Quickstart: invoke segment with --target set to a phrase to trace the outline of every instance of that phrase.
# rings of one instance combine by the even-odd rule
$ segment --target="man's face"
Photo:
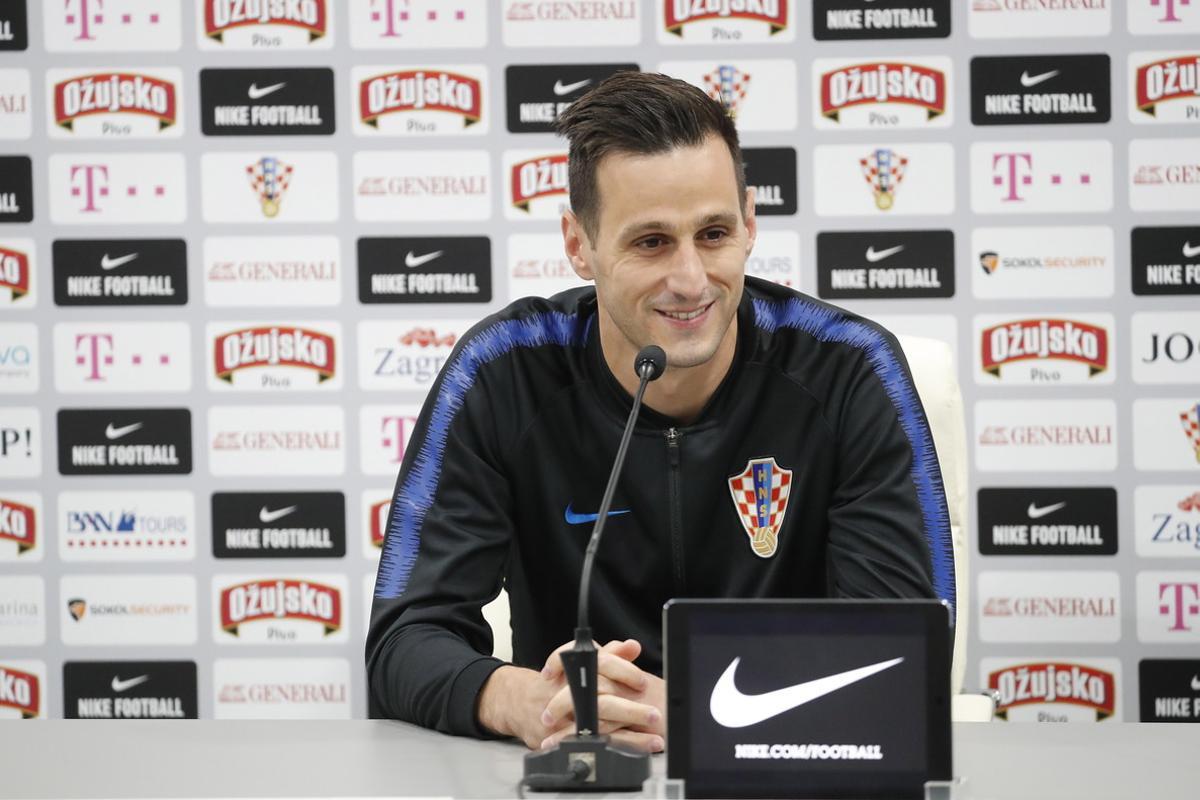
[[[567,214],[563,221],[568,253],[579,276],[595,282],[602,323],[620,332],[618,347],[628,353],[612,353],[620,362],[650,343],[663,347],[671,367],[695,367],[709,362],[725,339],[736,335],[735,318],[742,291],[745,261],[753,245],[756,228],[751,197],[743,220],[733,164],[728,148],[720,137],[712,135],[701,146],[681,148],[654,155],[615,153],[603,157],[596,171],[600,211],[597,237],[591,242],[574,216]]]

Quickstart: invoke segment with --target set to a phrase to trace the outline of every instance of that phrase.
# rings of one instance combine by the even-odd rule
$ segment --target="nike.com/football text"
[[[792,759],[815,760],[882,760],[884,756],[880,745],[853,745],[847,744],[837,745],[815,744],[736,744],[735,749],[735,759]]]

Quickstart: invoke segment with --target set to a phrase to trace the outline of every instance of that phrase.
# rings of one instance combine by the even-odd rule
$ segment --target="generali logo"
[[[270,472],[287,475],[343,475],[345,468],[345,411],[339,406],[256,406],[221,406],[210,408],[208,415],[209,445],[209,463],[212,474],[222,476],[256,476]]]
[[[343,629],[343,588],[304,578],[261,578],[220,587],[218,604],[220,630],[232,637],[241,637],[252,628],[262,631],[253,639],[277,641],[309,641],[331,637]],[[272,630],[272,623],[291,623]]]
[[[85,138],[108,137],[148,138],[159,134],[176,125],[179,120],[178,94],[181,75],[180,70],[137,71],[133,69],[120,69],[79,74],[70,70],[50,70],[48,77],[51,87],[53,133],[66,133]]]
[[[341,297],[339,240],[333,236],[259,237],[207,237],[204,242],[205,299],[210,306],[255,306],[338,305]]]
[[[919,127],[936,120],[947,112],[947,83],[948,59],[939,59],[938,66],[907,61],[886,61],[844,64],[836,67],[819,61],[813,68],[819,72],[819,114],[833,123],[846,123],[838,127],[868,128],[881,127]],[[859,114],[844,114],[855,109],[861,110]]]
[[[1120,587],[1118,573],[1109,571],[1034,572],[1030,571],[989,571],[981,574],[979,583],[980,637],[983,642],[1117,642],[1121,634]]]
[[[480,122],[483,115],[483,86],[480,78],[460,71],[432,68],[414,68],[374,74],[358,80],[358,122],[379,131],[414,134],[430,134],[442,132],[439,118],[449,114],[454,123],[447,127],[466,129]],[[398,115],[396,125],[387,125],[392,115]]]
[[[37,675],[0,662],[0,709],[9,709],[16,712],[22,719],[32,719],[41,716],[41,684]]]
[[[566,153],[562,153],[523,159],[512,165],[509,171],[510,183],[510,206],[532,216],[535,210],[531,208],[531,203],[546,198],[565,197],[568,192],[568,166]]]
[[[1169,55],[1162,53],[1136,53],[1130,56],[1130,62],[1134,69],[1134,88],[1136,108],[1141,113],[1134,116],[1134,121],[1144,122],[1149,120],[1165,122],[1200,122],[1200,54]]]
[[[1115,677],[1111,672],[1082,664],[1060,661],[1046,661],[1018,664],[991,671],[987,675],[987,687],[1000,694],[995,716],[1008,721],[1012,711],[1023,707],[1066,704],[1080,707],[1094,713],[1094,720],[1099,721],[1114,716],[1116,703]],[[1051,721],[1044,713],[1035,718],[1041,721]]]
[[[268,367],[292,369],[314,373],[318,385],[333,378],[337,373],[336,342],[333,335],[318,330],[292,325],[262,325],[218,333],[213,336],[214,373],[217,380],[234,385],[235,375],[250,369]],[[274,388],[268,384],[261,388]]]
[[[1130,207],[1137,211],[1173,211],[1200,210],[1200,158],[1197,154],[1194,139],[1138,139],[1130,142]]]
[[[788,30],[789,22],[790,0],[661,0],[664,15],[663,27],[666,32],[681,39],[685,38],[685,29],[703,27],[706,41],[734,41],[769,40]],[[702,26],[698,23],[710,23]],[[698,36],[694,41],[702,40]]]
[[[202,28],[203,36],[216,43],[231,45],[235,49],[293,47],[322,40],[329,32],[330,18],[327,0],[203,0],[200,4],[203,16]]]
[[[15,544],[18,556],[28,553],[38,545],[37,513],[34,507],[0,495],[0,542],[10,542]]]
[[[28,253],[11,245],[0,244],[0,289],[7,290],[10,298],[14,302],[26,296],[30,291],[30,258]]]
[[[1079,364],[1086,368],[1086,375],[1075,376],[1046,366],[1029,368],[1028,382],[1060,382],[1091,378],[1108,370],[1110,352],[1108,328],[1080,320],[1053,318],[1029,318],[992,324],[985,322],[979,334],[982,371],[998,379],[1008,376],[1008,368],[1022,362]]]

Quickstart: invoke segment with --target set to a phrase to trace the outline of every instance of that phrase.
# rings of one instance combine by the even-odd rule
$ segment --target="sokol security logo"
[[[1139,693],[1140,721],[1145,722],[1200,722],[1200,658],[1181,659],[1143,659],[1139,661]]]
[[[186,168],[183,155],[172,153],[115,154],[107,153],[55,153],[49,159],[51,220],[57,224],[135,224],[180,223],[186,220],[187,199],[185,181]]]
[[[983,385],[1008,384],[1040,385],[1112,383],[1115,377],[1112,363],[1114,320],[1111,314],[1034,315],[991,315],[976,315],[974,322],[978,370],[975,374],[976,383]]]
[[[1200,294],[1200,226],[1179,226],[1175,227],[1134,227],[1131,234],[1133,293],[1138,295],[1187,294]]]
[[[888,0],[886,4],[868,0],[812,0],[814,38],[818,40],[945,38],[951,34],[951,0]]]
[[[51,52],[101,52],[174,51],[180,48],[181,4],[159,2],[155,0],[65,0],[61,2],[43,3],[43,25],[46,49]]]
[[[22,51],[28,49],[28,18],[26,0],[9,0],[0,9],[0,51]]]
[[[141,391],[164,392],[187,392],[191,387],[190,328],[186,322],[61,322],[54,325],[55,361],[55,385],[59,392],[102,393],[125,393]]]
[[[185,305],[188,300],[187,267],[187,249],[184,239],[60,239],[53,242],[52,253],[55,304],[63,306]]]
[[[206,331],[209,356],[209,388],[215,391],[335,391],[342,386],[341,324],[328,321],[272,323],[228,321],[208,324]]]
[[[0,661],[0,719],[10,718],[27,719],[43,718],[47,717],[45,694],[45,664],[39,661],[11,660],[7,659]]]
[[[212,582],[216,642],[223,644],[340,644],[348,641],[346,605],[346,580],[344,575],[316,574],[301,576],[216,575]]]
[[[345,499],[341,492],[214,492],[211,501],[213,528],[213,555],[217,558],[342,558],[346,551]]]
[[[796,11],[794,0],[761,0],[757,2],[740,2],[736,0],[659,0],[658,41],[664,44],[672,44],[790,42],[795,40],[794,22]]]
[[[1138,486],[1134,493],[1136,550],[1139,556],[1153,558],[1200,558],[1200,483],[1159,486]]]
[[[487,93],[487,69],[481,65],[434,66],[359,66],[353,70],[355,132],[360,135],[409,136],[480,135],[487,133],[490,111],[486,115],[484,106]]]
[[[266,69],[225,69],[209,68],[200,70],[201,122],[203,134],[209,136],[281,135],[331,135],[335,132],[334,81],[333,70],[326,68]]]
[[[110,575],[64,575],[59,582],[59,616],[62,641],[68,645],[194,645],[196,641],[197,598],[195,577],[189,574],[136,574]]]
[[[639,66],[634,63],[613,63],[609,64],[572,64],[510,65],[505,69],[507,128],[510,133],[552,132],[555,121],[573,102],[599,83],[619,71],[639,71]]]
[[[971,61],[972,124],[977,125],[1104,123],[1111,119],[1111,85],[1109,56],[1102,54],[1005,57],[975,57]]]
[[[487,40],[487,3],[451,2],[444,0],[354,0],[349,4],[351,45],[356,49],[414,49],[447,48],[463,49],[484,47]]]
[[[986,299],[1041,297],[1111,297],[1114,291],[1115,249],[1113,229],[1106,226],[1074,226],[1070,227],[1013,227],[977,228],[973,230],[971,251],[978,269],[971,267],[975,297]]]
[[[492,298],[491,259],[490,240],[486,237],[361,237],[357,244],[358,280],[358,296],[361,303],[403,303],[490,302]]]
[[[192,467],[191,413],[188,409],[155,408],[150,409],[113,408],[109,409],[62,409],[57,412],[58,470],[62,475],[121,475],[190,474]]]
[[[1095,722],[1120,719],[1118,689],[1120,662],[1116,659],[1088,659],[1084,660],[1051,658],[1040,659],[986,658],[981,661],[981,671],[984,685],[1000,695],[995,714],[1000,719],[1013,722]]]
[[[179,138],[182,134],[182,104],[179,99],[183,72],[176,68],[107,67],[102,69],[51,69],[46,72],[47,91],[48,131],[53,139],[131,138],[138,139]]]
[[[955,289],[953,232],[948,230],[924,231],[874,231],[820,232],[817,237],[818,295],[823,298],[916,298],[953,297]]]
[[[1088,141],[994,142],[975,142],[970,149],[972,210],[977,213],[1056,213],[1067,207],[1078,213],[1103,212],[1112,209],[1113,200],[1112,145],[1107,140]]]
[[[0,223],[24,223],[33,221],[33,200],[32,163],[30,158],[25,156],[0,156]]]
[[[813,64],[814,123],[818,129],[830,130],[916,128],[948,128],[954,120],[947,104],[952,93],[951,76],[953,66],[951,58],[937,57],[920,59],[910,58],[865,62],[860,59],[817,59]]]
[[[266,0],[200,0],[196,4],[199,17],[198,26],[199,47],[203,50],[298,50],[329,49],[333,43],[332,30],[333,20],[329,0],[288,0],[284,2],[270,2]]]
[[[63,666],[64,719],[198,719],[196,663],[191,661],[68,661]]]
[[[757,215],[794,215],[798,206],[796,149],[788,147],[768,148],[743,148],[742,153],[747,186],[755,189],[755,211]]]
[[[0,495],[0,562],[9,561],[40,561],[42,556],[40,528],[41,520],[41,495],[35,492],[15,492],[5,489]]]
[[[1185,53],[1159,52],[1132,53],[1129,58],[1131,90],[1130,120],[1137,124],[1158,124],[1200,123],[1200,54],[1194,51]]]
[[[1118,550],[1117,527],[1117,497],[1115,489],[1104,487],[1072,487],[1050,488],[1021,487],[1017,488],[982,488],[978,493],[979,545],[982,555],[1114,555]]]

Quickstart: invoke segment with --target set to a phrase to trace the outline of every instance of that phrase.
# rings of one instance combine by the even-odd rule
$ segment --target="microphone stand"
[[[574,647],[560,654],[573,702],[576,721],[576,734],[563,739],[558,746],[547,751],[526,754],[523,784],[534,790],[547,791],[638,791],[650,774],[649,756],[611,743],[609,735],[599,735],[597,680],[597,654],[588,618],[588,599],[594,560],[624,462],[647,384],[661,375],[667,358],[661,348],[651,345],[640,350],[634,366],[640,380],[585,555],[581,578]]]

